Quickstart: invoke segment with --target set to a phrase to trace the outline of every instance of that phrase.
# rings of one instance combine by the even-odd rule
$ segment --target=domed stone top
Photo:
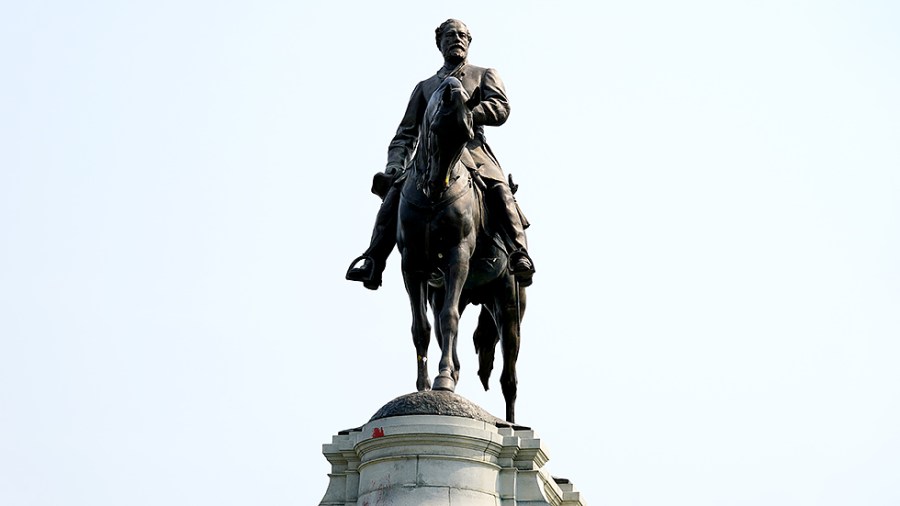
[[[492,415],[476,404],[453,392],[428,390],[409,394],[398,397],[386,404],[373,415],[370,421],[391,417],[409,415],[438,415],[464,417],[493,424],[498,427],[510,427],[511,424]]]

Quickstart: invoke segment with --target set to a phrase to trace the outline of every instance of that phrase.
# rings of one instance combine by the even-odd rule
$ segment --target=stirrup
[[[376,261],[371,256],[363,254],[353,260],[350,265],[345,276],[347,280],[362,282],[367,289],[376,290],[381,286],[382,282],[381,277],[377,271]],[[363,265],[359,267],[354,267],[359,261],[363,261]]]
[[[535,272],[533,260],[530,257],[525,250],[518,250],[509,255],[509,271],[517,280],[521,286],[526,287],[531,285],[533,281],[533,276]],[[531,265],[530,269],[522,270],[514,270],[512,265],[521,259],[525,259]]]

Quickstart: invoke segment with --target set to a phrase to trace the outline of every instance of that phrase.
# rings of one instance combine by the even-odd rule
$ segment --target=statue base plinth
[[[332,438],[332,443],[323,445],[323,453],[332,466],[329,485],[320,506],[356,506],[387,504],[398,506],[536,506],[540,505],[583,506],[581,496],[568,481],[551,477],[544,467],[548,459],[545,447],[530,429],[509,426],[501,421],[480,419],[484,411],[458,395],[447,392],[424,392],[399,398],[385,406],[363,427],[341,432]],[[422,398],[428,404],[437,398],[442,406],[457,404],[468,410],[464,416],[442,414],[402,414],[408,412],[448,410],[443,408],[422,407]],[[380,418],[388,407],[400,401],[401,411],[387,409],[388,415]]]

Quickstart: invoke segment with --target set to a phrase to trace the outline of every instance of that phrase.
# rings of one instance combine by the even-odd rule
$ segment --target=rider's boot
[[[533,277],[535,270],[532,260],[525,249],[519,249],[510,254],[509,265],[510,273],[514,275],[521,285],[526,287],[531,285],[533,281]]]
[[[365,287],[371,290],[376,290],[382,285],[382,273],[385,268],[387,259],[396,244],[397,217],[400,191],[398,186],[393,186],[387,193],[377,215],[370,244],[366,251],[352,262],[345,276],[346,280],[361,281]]]
[[[382,285],[382,273],[384,268],[384,264],[378,264],[374,257],[369,254],[363,254],[355,259],[351,264],[345,276],[346,280],[358,281],[362,282],[365,287],[371,290],[376,290]]]
[[[523,287],[531,285],[535,270],[533,262],[527,252],[527,242],[520,213],[509,187],[503,183],[496,183],[490,191],[493,198],[495,213],[499,215],[497,221],[504,233],[510,245],[512,251],[509,258],[509,270],[516,278]]]

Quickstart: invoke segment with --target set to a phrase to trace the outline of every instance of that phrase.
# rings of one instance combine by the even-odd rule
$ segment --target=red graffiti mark
[[[382,437],[385,435],[383,429],[381,428],[374,428],[372,435],[372,438],[377,438]]]

